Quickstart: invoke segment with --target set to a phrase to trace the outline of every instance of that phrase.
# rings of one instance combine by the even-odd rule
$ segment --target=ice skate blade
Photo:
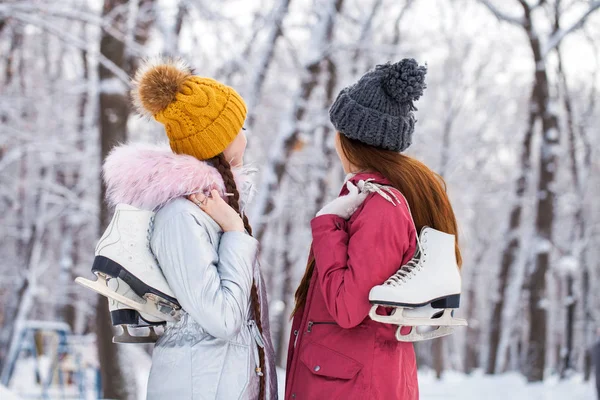
[[[141,303],[130,299],[120,294],[113,291],[108,288],[106,279],[101,275],[97,275],[97,280],[93,281],[80,277],[76,278],[75,282],[106,297],[114,300],[140,312],[150,315],[168,322],[176,322],[177,318],[160,312],[156,308],[153,303],[146,301],[146,303]]]
[[[92,272],[96,275],[102,275],[106,277],[118,278],[127,284],[138,296],[143,298],[152,297],[162,300],[166,305],[175,309],[181,308],[178,302],[175,298],[168,295],[148,285],[131,273],[120,264],[109,258],[99,255],[94,258],[94,263],[92,267]]]
[[[451,309],[445,309],[441,317],[437,318],[421,318],[407,317],[403,315],[404,307],[396,308],[391,315],[381,315],[377,314],[378,305],[373,305],[369,313],[370,318],[374,321],[382,323],[399,325],[404,326],[468,326],[467,320],[453,317]]]
[[[119,335],[113,337],[113,343],[120,344],[135,344],[154,343],[158,340],[158,336],[152,327],[150,330],[150,334],[147,336],[134,336],[129,333],[126,326],[121,326],[123,332]]]
[[[406,335],[401,334],[401,329],[404,327],[399,326],[396,332],[396,339],[401,342],[416,342],[435,339],[452,334],[454,332],[454,328],[449,326],[441,326],[434,330],[429,332],[421,333],[417,332],[416,326],[412,328],[410,333]]]

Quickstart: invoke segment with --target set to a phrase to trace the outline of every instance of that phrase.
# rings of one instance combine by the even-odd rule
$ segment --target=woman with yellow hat
[[[273,349],[270,336],[266,291],[257,260],[258,246],[243,210],[249,185],[240,169],[246,144],[243,126],[246,115],[246,106],[240,95],[232,88],[214,80],[194,75],[187,65],[179,61],[149,63],[141,68],[135,76],[133,95],[138,111],[164,124],[170,146],[131,144],[119,146],[111,152],[104,165],[104,174],[109,202],[113,204],[125,203],[137,208],[156,211],[150,239],[150,247],[171,289],[182,308],[180,321],[170,324],[154,346],[147,399],[277,399],[277,388]]]

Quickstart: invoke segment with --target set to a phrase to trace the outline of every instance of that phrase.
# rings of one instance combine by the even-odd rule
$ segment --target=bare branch
[[[89,44],[74,36],[67,33],[63,30],[39,18],[30,16],[20,15],[19,19],[23,22],[32,24],[54,35],[63,41],[75,47],[88,53],[90,53],[89,48]],[[130,79],[127,73],[99,52],[94,52],[93,55],[98,58],[98,62],[108,70],[112,72],[115,76],[129,87],[130,83]]]
[[[391,42],[392,45],[396,46],[400,43],[401,35],[400,29],[401,23],[405,15],[409,10],[413,4],[415,0],[407,0],[400,12],[394,23],[394,33],[393,38]]]
[[[247,98],[247,105],[249,112],[247,122],[249,126],[253,126],[254,120],[256,116],[256,106],[260,100],[264,82],[266,78],[268,70],[274,56],[275,47],[278,40],[283,33],[282,28],[282,23],[288,12],[290,0],[281,0],[275,9],[270,19],[269,24],[267,38],[265,44],[261,50],[256,64],[254,67],[249,80],[250,83]]]
[[[531,10],[533,10],[546,4],[547,2],[547,0],[539,0],[535,5],[531,6]]]
[[[19,20],[20,15],[44,15],[45,19],[48,17],[54,17],[71,21],[75,20],[84,22],[102,28],[106,33],[123,42],[127,39],[124,33],[120,32],[117,28],[112,25],[112,19],[108,17],[103,18],[85,10],[79,10],[62,7],[58,8],[54,8],[50,7],[42,9],[39,5],[33,4],[12,4],[8,5],[0,5],[0,15],[9,15]],[[127,43],[129,50],[141,54],[143,53],[143,46],[135,43]]]
[[[561,29],[557,31],[551,36],[543,50],[542,55],[544,57],[546,56],[558,46],[565,37],[583,27],[589,16],[593,13],[600,8],[600,0],[595,1],[590,3],[588,10],[583,14],[569,27],[565,29]]]
[[[523,8],[525,12],[531,12],[532,10],[532,8],[529,3],[525,0],[518,0],[521,5]]]
[[[523,26],[525,21],[520,17],[516,17],[508,15],[501,11],[487,0],[479,0],[479,2],[488,8],[494,15],[498,20],[503,21],[519,26]]]

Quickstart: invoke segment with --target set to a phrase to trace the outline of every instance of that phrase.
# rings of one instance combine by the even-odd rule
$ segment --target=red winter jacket
[[[378,194],[371,194],[348,221],[333,215],[323,215],[312,220],[313,243],[310,257],[314,257],[316,264],[309,288],[306,304],[294,317],[288,355],[285,400],[379,399],[418,400],[417,370],[413,344],[396,341],[395,336],[397,326],[374,322],[367,316],[371,307],[368,297],[371,288],[385,281],[413,256],[416,246],[416,234],[406,204],[393,205]],[[379,174],[361,173],[350,179],[355,184],[362,179],[374,178],[376,183],[391,185]],[[345,186],[340,195],[348,194]]]

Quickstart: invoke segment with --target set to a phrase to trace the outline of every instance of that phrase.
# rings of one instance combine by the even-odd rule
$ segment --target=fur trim
[[[108,202],[112,207],[122,202],[144,210],[156,210],[176,198],[199,192],[208,192],[215,187],[224,197],[224,183],[222,177],[216,169],[207,163],[187,155],[179,155],[172,152],[168,146],[138,143],[118,146],[112,150],[106,159],[103,168],[103,175],[107,188],[106,198]],[[240,193],[240,197],[246,197],[245,191],[251,191],[251,185],[247,178],[246,174],[235,171],[236,182]]]
[[[132,83],[133,85],[132,95],[134,104],[139,113],[146,116],[151,117],[158,113],[163,111],[174,101],[184,82],[192,76],[192,71],[185,61],[178,59],[172,59],[162,60],[159,58],[153,58],[145,61],[138,70]]]

